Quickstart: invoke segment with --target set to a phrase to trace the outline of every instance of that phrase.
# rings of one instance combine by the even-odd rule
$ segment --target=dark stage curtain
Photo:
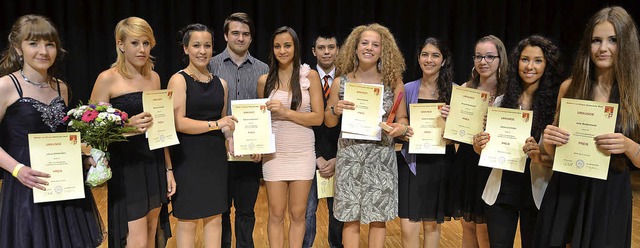
[[[45,15],[53,21],[60,31],[63,47],[69,52],[65,58],[60,75],[70,84],[74,94],[73,103],[87,100],[97,75],[115,61],[115,44],[113,30],[118,21],[129,16],[136,16],[146,19],[154,30],[158,45],[151,51],[156,60],[155,70],[159,73],[164,87],[172,74],[185,66],[181,61],[182,51],[176,44],[176,32],[187,24],[197,22],[213,27],[215,40],[214,49],[217,54],[225,48],[222,26],[224,19],[232,12],[247,12],[254,20],[256,28],[250,52],[259,59],[266,62],[270,48],[268,43],[273,31],[280,26],[289,25],[297,31],[303,47],[303,62],[315,65],[311,52],[311,45],[320,28],[334,29],[341,41],[345,38],[354,26],[375,22],[385,25],[392,31],[405,57],[407,65],[404,81],[408,82],[420,76],[416,58],[417,47],[427,36],[439,37],[449,45],[454,55],[456,82],[461,83],[468,79],[472,66],[473,45],[477,39],[485,35],[492,34],[501,38],[509,50],[521,39],[532,34],[539,34],[550,38],[556,42],[563,51],[565,65],[569,68],[588,18],[602,7],[616,5],[624,7],[634,18],[636,22],[640,21],[640,4],[639,0],[615,1],[566,0],[560,1],[506,0],[484,1],[462,0],[427,1],[422,0],[400,1],[385,0],[367,1],[362,0],[346,1],[302,1],[266,0],[211,1],[89,0],[48,1],[42,0],[6,0],[0,2],[0,35],[6,38],[12,24],[19,16],[31,13]],[[6,47],[7,39],[3,38],[0,42],[2,48]]]

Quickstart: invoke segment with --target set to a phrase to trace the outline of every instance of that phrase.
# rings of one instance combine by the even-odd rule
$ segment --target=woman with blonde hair
[[[62,123],[69,99],[68,85],[54,76],[55,70],[65,52],[61,45],[57,30],[46,17],[35,15],[20,16],[14,24],[8,37],[9,42],[0,62],[0,135],[0,178],[4,178],[0,193],[0,247],[98,247],[103,240],[102,224],[91,192],[88,187],[84,188],[85,198],[81,199],[41,203],[34,203],[33,192],[50,188],[47,181],[53,180],[49,174],[32,169],[30,160],[28,134],[33,133],[44,133],[63,132],[67,129]]]
[[[113,143],[109,148],[110,162],[114,177],[108,182],[108,199],[109,247],[155,247],[157,222],[162,204],[166,204],[169,197],[175,193],[176,186],[167,149],[150,150],[144,134],[152,124],[153,118],[150,113],[142,111],[142,91],[160,90],[160,79],[157,73],[153,71],[153,64],[150,52],[156,43],[152,29],[146,21],[137,17],[130,17],[122,20],[116,25],[115,33],[117,60],[110,68],[102,72],[96,80],[90,99],[94,102],[110,102],[113,106],[126,112],[131,116],[128,125],[137,128],[138,134],[128,138],[128,142]]]
[[[341,136],[338,142],[338,147],[335,177],[334,215],[338,220],[345,222],[343,232],[343,244],[347,247],[359,247],[359,237],[360,223],[369,224],[368,247],[384,247],[386,227],[385,222],[396,218],[398,211],[398,175],[394,145],[394,138],[404,138],[412,135],[412,130],[407,126],[408,121],[405,103],[403,98],[399,105],[389,132],[383,131],[380,141],[347,139]],[[402,75],[405,69],[404,59],[391,32],[385,27],[378,24],[372,24],[355,27],[345,42],[336,62],[336,81],[332,84],[324,121],[328,127],[336,126],[344,109],[354,109],[354,103],[344,99],[345,82],[379,84],[384,85],[383,100],[384,114],[381,121],[386,121],[393,105],[399,94],[403,94],[404,90]]]
[[[608,167],[607,179],[603,180],[578,176],[556,171],[552,176],[541,204],[533,242],[533,247],[564,247],[568,244],[572,247],[631,247],[632,198],[630,176],[630,166],[640,167],[640,129],[637,125],[640,121],[640,66],[640,46],[638,30],[633,18],[622,7],[608,7],[600,10],[588,22],[578,50],[570,79],[562,83],[559,90],[555,122],[551,125],[547,125],[544,131],[540,148],[542,154],[548,154],[552,159],[556,148],[567,143],[575,130],[567,130],[557,127],[559,114],[562,110],[559,105],[561,98],[579,99],[615,103],[619,105],[614,133],[600,134],[594,137],[594,145],[605,154],[612,156],[609,165],[599,165]]]

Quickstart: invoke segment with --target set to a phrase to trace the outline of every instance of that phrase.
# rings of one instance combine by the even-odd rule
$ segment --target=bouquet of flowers
[[[80,132],[81,141],[91,146],[91,155],[96,162],[96,166],[92,166],[87,173],[87,177],[86,184],[94,187],[100,185],[110,179],[112,175],[111,170],[108,166],[109,154],[107,151],[108,145],[114,142],[127,141],[123,134],[125,133],[132,132],[136,129],[132,127],[125,127],[124,125],[128,120],[128,115],[124,111],[114,108],[108,103],[101,102],[97,104],[80,105],[68,111],[67,116],[63,117],[63,122],[67,123],[69,130]]]

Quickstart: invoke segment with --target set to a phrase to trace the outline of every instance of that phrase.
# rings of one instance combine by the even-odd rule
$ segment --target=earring
[[[21,55],[19,55],[19,61],[22,65],[23,61],[23,56]]]
[[[475,76],[473,72],[475,71],[475,66],[474,66],[471,71],[471,78],[474,79],[475,79]]]
[[[382,70],[382,63],[381,59],[379,59],[377,64],[377,68],[380,73]]]

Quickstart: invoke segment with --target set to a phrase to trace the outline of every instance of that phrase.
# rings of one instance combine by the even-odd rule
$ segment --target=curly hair
[[[438,73],[438,77],[436,81],[436,85],[438,90],[438,101],[445,102],[449,105],[452,89],[452,84],[454,76],[454,71],[453,69],[454,65],[453,61],[453,57],[450,51],[446,45],[438,39],[433,37],[429,37],[418,47],[416,55],[416,61],[419,61],[420,56],[422,49],[428,45],[432,45],[439,49],[443,59],[444,65],[440,69]],[[417,66],[422,75],[421,68],[418,62]]]
[[[29,40],[44,40],[52,42],[56,44],[57,55],[53,65],[49,67],[47,72],[50,79],[54,77],[53,76],[57,71],[57,66],[61,61],[66,52],[62,47],[58,32],[52,22],[46,17],[38,15],[25,15],[20,17],[19,17],[13,25],[7,38],[8,44],[1,57],[0,62],[0,76],[7,75],[21,69],[23,66],[23,62],[21,61],[21,57],[15,49],[21,49],[22,41]]]
[[[595,65],[591,60],[591,49],[592,37],[595,26],[601,23],[608,22],[614,26],[617,40],[617,52],[613,54],[613,66],[611,75],[612,85],[609,101],[619,103],[618,116],[616,126],[616,132],[620,132],[634,141],[640,141],[640,131],[638,125],[640,121],[640,69],[640,45],[638,29],[633,19],[626,10],[617,6],[603,8],[594,15],[587,24],[580,43],[571,75],[571,84],[564,97],[579,99],[593,99],[593,88],[598,84]],[[626,166],[625,156],[613,155],[612,162],[614,168],[620,169]]]
[[[278,34],[289,33],[293,40],[293,45],[294,51],[292,63],[293,63],[293,69],[289,85],[289,89],[284,89],[287,91],[291,91],[291,109],[296,110],[302,103],[302,93],[300,87],[300,66],[301,49],[299,39],[296,32],[291,28],[286,25],[275,30],[270,40],[269,45],[271,52],[269,55],[269,70],[264,90],[264,96],[270,96],[271,92],[277,90],[279,85],[279,63],[275,57],[273,48],[275,39]]]
[[[556,104],[559,88],[563,79],[563,67],[561,63],[561,56],[559,48],[547,38],[537,35],[533,35],[520,41],[511,53],[509,59],[508,82],[501,107],[512,108],[518,108],[520,104],[519,100],[524,90],[522,79],[519,74],[519,66],[521,53],[527,46],[540,48],[542,50],[545,62],[544,72],[538,82],[538,87],[533,95],[532,104],[532,109],[534,113],[532,124],[532,136],[538,140],[546,125],[553,123]]]
[[[374,31],[381,35],[381,45],[380,68],[379,72],[382,76],[383,83],[395,90],[396,83],[402,83],[402,75],[405,70],[405,62],[403,56],[398,47],[395,38],[388,28],[376,23],[366,25],[362,25],[354,28],[345,41],[338,56],[336,63],[336,77],[341,75],[350,73],[356,70],[358,59],[356,53],[357,46],[364,31]]]
[[[508,61],[506,48],[501,40],[497,37],[493,35],[489,35],[481,38],[475,43],[474,48],[480,43],[489,42],[495,45],[498,53],[499,59],[499,64],[497,76],[497,83],[496,96],[504,94],[507,82]],[[474,68],[471,73],[471,77],[467,83],[468,87],[473,88],[478,88],[480,81],[480,76],[476,69]]]
[[[156,44],[156,42],[152,28],[144,19],[137,17],[129,17],[120,21],[115,28],[114,34],[116,42],[115,47],[117,56],[116,61],[111,66],[112,68],[116,68],[121,75],[126,78],[132,78],[131,74],[126,66],[126,59],[124,55],[120,50],[118,46],[118,41],[125,42],[126,38],[143,36],[149,39],[151,50]],[[143,67],[141,73],[143,77],[149,77],[154,66],[153,61],[154,57],[152,55]]]

